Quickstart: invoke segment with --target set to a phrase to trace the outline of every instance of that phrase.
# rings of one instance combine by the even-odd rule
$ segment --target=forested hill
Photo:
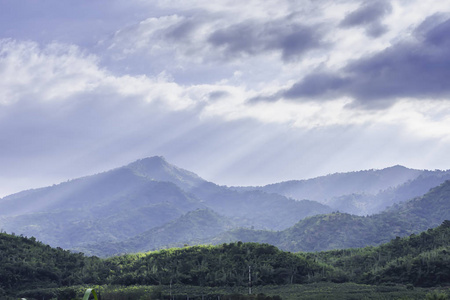
[[[100,259],[93,257],[86,257],[82,254],[78,254],[59,248],[53,248],[38,241],[34,238],[10,235],[5,233],[0,233],[0,297],[5,294],[10,294],[16,291],[41,288],[45,287],[68,286],[86,283],[95,283],[92,277],[99,268]]]
[[[450,180],[431,190],[425,195],[394,206],[382,213],[365,217],[336,212],[328,215],[318,215],[304,219],[288,229],[279,232],[244,229],[238,229],[227,232],[214,239],[213,243],[236,241],[269,243],[275,245],[281,249],[289,251],[317,251],[361,247],[386,243],[397,236],[401,237],[420,232],[440,224],[443,220],[450,219]]]
[[[305,282],[322,267],[300,255],[284,252],[269,244],[241,243],[224,244],[217,246],[197,246],[164,250],[140,254],[119,256],[104,260],[94,257],[86,257],[82,254],[74,254],[60,248],[55,249],[36,241],[34,238],[29,238],[0,233],[0,297],[5,294],[11,295],[16,291],[23,292],[27,290],[69,286],[84,284],[107,284],[134,285],[141,284],[154,285],[174,283],[207,286],[224,286],[245,285],[248,281],[248,265],[253,266],[253,284],[258,285],[296,283]]]
[[[337,268],[343,271],[344,276],[343,280],[373,284],[377,284],[390,282],[405,283],[410,283],[417,286],[435,286],[444,283],[450,283],[450,220],[445,220],[439,227],[425,231],[417,235],[413,234],[411,236],[404,238],[397,237],[390,242],[377,247],[370,247],[354,249],[334,250],[326,252],[314,253],[307,254],[307,257]]]
[[[397,238],[381,246],[313,253],[294,253],[284,252],[269,244],[243,243],[239,242],[214,246],[198,246],[170,249],[138,254],[120,256],[104,259],[76,254],[60,249],[54,249],[33,239],[0,233],[0,295],[35,297],[41,295],[38,299],[49,299],[59,297],[58,293],[74,293],[68,287],[79,284],[92,285],[156,285],[183,284],[203,286],[246,286],[248,282],[248,273],[250,265],[253,285],[273,285],[299,283],[310,283],[322,281],[380,284],[384,282],[408,284],[419,286],[437,286],[450,283],[450,254],[450,221],[444,221],[441,226],[416,235],[404,238]],[[64,287],[68,289],[55,289]]]

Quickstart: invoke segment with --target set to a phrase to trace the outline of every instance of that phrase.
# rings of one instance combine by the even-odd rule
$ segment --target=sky
[[[223,185],[260,185],[295,179],[305,179],[332,173],[381,168],[398,165],[419,169],[450,169],[450,11],[450,0],[295,0],[216,0],[152,0],[0,0],[0,197],[27,189],[50,185],[122,166],[138,159],[157,155],[210,181]]]

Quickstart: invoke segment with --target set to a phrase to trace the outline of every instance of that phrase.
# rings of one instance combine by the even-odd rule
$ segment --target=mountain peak
[[[397,164],[398,165],[394,165],[389,167],[384,168],[383,170],[413,170],[411,169],[401,165]]]
[[[153,157],[148,157],[140,159],[128,165],[141,164],[146,164],[144,165],[152,164],[156,165],[161,164],[169,164],[165,158],[164,156],[151,156]]]
[[[189,189],[198,185],[204,182],[204,180],[194,173],[175,166],[167,162],[163,156],[155,156],[151,157],[140,159],[124,167],[132,170],[136,175],[148,178],[149,179],[157,181],[166,181],[171,182],[176,184],[180,187],[184,189]]]
[[[166,167],[170,167],[171,165],[165,158],[164,156],[153,156],[151,157],[146,157],[138,160],[130,164],[131,165],[138,165],[144,167],[151,168]]]

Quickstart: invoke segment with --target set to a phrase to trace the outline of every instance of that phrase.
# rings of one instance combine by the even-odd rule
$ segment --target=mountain
[[[437,170],[433,171],[409,169],[399,165],[379,170],[372,170],[344,173],[337,173],[306,180],[299,180],[289,181],[258,187],[234,188],[237,190],[259,190],[270,193],[275,193],[299,200],[306,199],[313,200],[329,206],[336,210],[353,214],[362,215],[368,215],[378,213],[391,205],[423,195],[430,189],[450,179],[450,172]]]
[[[303,219],[290,228],[278,232],[260,230],[238,229],[226,232],[214,238],[210,242],[219,244],[225,242],[235,241],[269,243],[288,251],[317,251],[348,248],[363,247],[370,245],[378,245],[389,241],[399,236],[406,236],[417,233],[438,225],[444,221],[450,219],[450,181],[446,181],[423,196],[398,204],[381,213],[365,217],[336,212],[331,214],[314,216]]]
[[[67,249],[86,249],[85,245],[94,245],[100,243],[119,243],[153,229],[165,226],[180,227],[170,230],[182,233],[186,228],[180,218],[191,211],[209,209],[229,219],[233,228],[242,227],[252,227],[261,229],[278,230],[288,228],[303,218],[320,213],[331,213],[331,207],[311,201],[296,201],[277,194],[270,194],[260,191],[252,191],[240,192],[208,182],[193,173],[169,164],[163,157],[152,157],[139,160],[125,166],[102,173],[73,180],[49,187],[26,191],[0,199],[0,228],[9,232],[33,236],[46,243]],[[210,237],[207,231],[198,226],[192,228],[192,235],[187,234],[183,241],[179,240],[171,241],[161,235],[138,237],[145,240],[149,250],[164,247],[172,243],[191,242]],[[136,246],[128,249],[133,252],[146,250]]]
[[[200,208],[206,208],[199,199],[183,190],[171,181],[179,183],[183,182],[189,185],[202,181],[199,177],[181,169],[170,166],[161,156],[138,161],[129,165],[96,175],[89,176],[48,187],[24,192],[0,199],[0,228],[7,231],[33,236],[51,245],[66,248],[71,248],[82,243],[121,240],[136,235],[154,227],[160,226],[179,217],[185,213]],[[152,173],[151,167],[156,168]]]
[[[437,186],[450,179],[450,172],[438,171],[423,171],[423,173],[416,178],[408,181],[400,185],[386,189],[375,194],[354,194],[335,197],[327,201],[326,204],[337,210],[353,214],[364,215],[379,213],[391,205],[405,201],[422,195],[429,191],[432,188]]]
[[[418,177],[423,172],[419,170],[409,169],[399,165],[379,170],[371,170],[343,173],[337,173],[305,180],[295,180],[272,184],[261,187],[260,189],[267,192],[271,192],[281,194],[296,199],[307,199],[321,202],[325,200],[334,197],[355,193],[368,193],[372,194],[403,183],[407,181]]]
[[[126,166],[102,173],[73,180],[53,186],[19,193],[0,199],[1,210],[0,216],[17,215],[54,210],[79,209],[91,208],[93,212],[97,206],[103,206],[121,202],[125,199],[133,197],[133,202],[137,198],[137,202],[171,202],[182,207],[186,201],[182,200],[176,200],[177,196],[172,195],[171,201],[161,201],[149,199],[149,197],[157,198],[165,193],[184,193],[180,185],[189,185],[203,180],[194,174],[170,165],[161,157],[154,157],[146,159],[140,160]],[[196,202],[191,199],[186,202]],[[156,186],[156,190],[149,191]],[[185,193],[184,197],[189,198]],[[169,191],[173,189],[178,191]]]

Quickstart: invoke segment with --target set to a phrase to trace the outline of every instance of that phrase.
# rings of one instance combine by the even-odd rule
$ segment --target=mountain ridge
[[[212,209],[233,220],[235,226],[245,226],[269,229],[289,227],[300,219],[313,214],[330,212],[331,208],[321,204],[309,201],[298,202],[280,195],[266,193],[261,191],[239,192],[208,182],[191,172],[169,164],[163,157],[150,157],[133,162],[127,165],[97,174],[76,179],[48,187],[16,194],[0,199],[0,227],[7,231],[35,237],[53,246],[74,249],[83,244],[120,242],[154,228],[163,226],[196,209]],[[274,216],[272,212],[276,211],[285,212],[290,216],[279,214]],[[197,234],[201,234],[202,230],[198,229]]]
[[[71,249],[84,249],[88,252],[95,249],[88,249],[85,245],[120,245],[128,241],[138,240],[149,249],[163,248],[174,243],[197,243],[239,240],[240,235],[244,240],[268,241],[290,250],[296,250],[299,243],[311,250],[337,248],[347,246],[363,246],[364,239],[358,240],[335,229],[340,227],[332,225],[326,229],[327,219],[334,218],[340,223],[356,224],[353,228],[347,227],[349,232],[363,229],[367,231],[374,224],[382,221],[374,221],[377,217],[366,218],[347,214],[329,214],[347,205],[343,211],[352,209],[361,215],[364,211],[360,208],[374,199],[381,207],[393,199],[398,202],[420,193],[430,185],[438,184],[450,175],[448,171],[429,171],[409,169],[402,166],[395,166],[385,169],[333,174],[302,181],[289,181],[291,185],[312,183],[306,190],[324,194],[328,189],[337,192],[358,192],[371,191],[401,182],[396,188],[392,186],[376,195],[365,196],[360,194],[343,195],[341,199],[333,199],[334,208],[311,200],[297,200],[275,192],[273,189],[284,185],[274,184],[265,190],[252,187],[244,188],[221,186],[203,179],[194,173],[170,164],[161,155],[138,160],[124,166],[100,173],[75,179],[48,187],[20,192],[0,199],[0,229],[36,237],[50,245]],[[177,234],[186,230],[186,226],[192,229],[186,233],[187,238],[180,237],[172,243],[155,231],[160,230]],[[406,234],[412,230],[406,222],[395,221],[400,234]],[[328,240],[320,240],[320,234],[325,230],[335,230]],[[372,243],[380,243],[391,237],[379,234],[380,241],[374,238],[376,231],[371,235]],[[393,215],[401,213],[391,213],[391,219],[412,217],[416,218],[417,214]],[[137,246],[125,248],[133,252],[146,250]],[[203,227],[217,228],[212,237]],[[194,215],[197,210],[210,212],[202,216]],[[388,201],[381,197],[377,198],[380,193],[388,194]],[[218,219],[228,226],[219,227]],[[322,225],[312,224],[314,219]],[[426,222],[418,217],[419,223]],[[357,185],[358,190],[352,190]]]

